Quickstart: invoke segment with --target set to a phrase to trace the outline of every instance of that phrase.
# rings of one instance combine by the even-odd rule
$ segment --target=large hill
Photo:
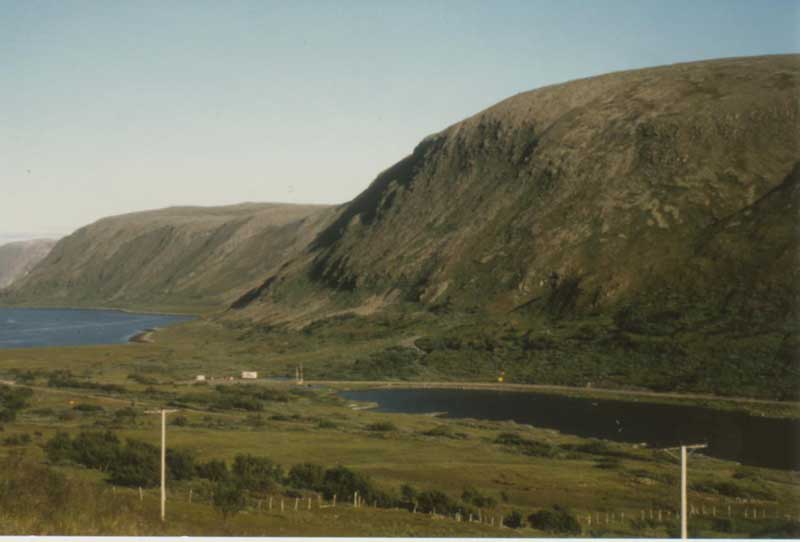
[[[508,310],[548,300],[554,288],[565,296],[559,310],[612,306],[625,299],[658,299],[657,304],[722,298],[730,311],[742,311],[754,303],[782,313],[778,306],[795,292],[796,214],[790,210],[800,152],[798,145],[798,91],[800,87],[800,56],[776,56],[701,62],[612,74],[549,87],[518,95],[422,141],[411,155],[380,174],[365,192],[338,210],[335,220],[314,239],[300,265],[286,267],[245,304],[256,317],[260,305],[273,303],[270,294],[299,272],[325,288],[464,308],[485,307]]]
[[[48,239],[35,239],[37,240],[19,241],[0,245],[0,289],[7,287],[19,278],[24,276],[40,261],[50,252],[56,241]]]
[[[278,267],[308,243],[322,223],[327,207],[310,205],[266,204],[243,204],[223,207],[177,207],[110,217],[85,227],[59,241],[48,256],[24,278],[0,295],[0,301],[7,303],[52,306],[85,306],[192,311],[203,311],[223,307]]]
[[[780,395],[798,393],[797,318],[800,279],[798,225],[800,56],[788,55],[698,62],[605,75],[521,93],[423,140],[410,155],[379,175],[359,197],[338,209],[334,220],[295,258],[234,304],[233,316],[300,325],[347,310],[363,315],[409,303],[459,324],[424,343],[426,368],[436,359],[448,359],[448,371],[468,366],[472,349],[475,371],[500,363],[517,366],[518,377],[534,381],[641,383],[654,388],[682,388],[757,394],[770,380],[786,383]]]

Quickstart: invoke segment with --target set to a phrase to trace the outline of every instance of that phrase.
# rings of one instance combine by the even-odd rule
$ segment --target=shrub
[[[287,484],[293,487],[304,489],[310,489],[318,491],[323,489],[325,480],[325,472],[322,466],[310,463],[305,463],[294,465],[290,470],[286,480]]]
[[[523,527],[523,518],[521,512],[517,510],[513,510],[509,515],[503,518],[503,524],[508,527],[516,529]]]
[[[462,507],[460,506],[446,494],[438,490],[430,490],[419,493],[417,497],[417,501],[419,510],[425,513],[433,512],[443,514],[451,514],[462,510]]]
[[[621,467],[621,460],[617,457],[603,457],[596,461],[594,467],[602,469],[613,469]]]
[[[126,375],[128,379],[143,385],[157,385],[160,383],[157,379],[138,373]]]
[[[323,419],[318,422],[317,427],[321,429],[335,429],[339,426],[334,422],[326,419]]]
[[[109,431],[101,432],[94,432],[82,431],[76,436],[72,442],[72,459],[76,462],[90,468],[98,469],[104,472],[108,471],[112,464],[117,461],[120,448],[119,440],[114,433]]]
[[[176,480],[190,480],[196,475],[195,458],[193,451],[185,449],[167,449],[166,458],[167,475],[169,479]]]
[[[222,515],[224,520],[245,508],[245,498],[243,490],[238,484],[226,481],[216,483],[213,493],[213,505]]]
[[[195,470],[197,476],[216,482],[225,481],[231,479],[231,474],[226,463],[222,460],[216,460],[212,459],[206,463],[200,463],[196,465]]]
[[[0,422],[11,422],[15,420],[18,412],[27,406],[29,400],[33,393],[30,388],[18,387],[13,387],[5,385],[0,385]]]
[[[21,433],[14,435],[10,436],[3,439],[3,444],[7,446],[18,446],[25,445],[29,444],[32,440],[31,434],[26,433]]]
[[[462,494],[461,500],[467,504],[475,506],[479,508],[496,508],[497,502],[494,498],[481,494],[479,491],[472,487],[466,487]]]
[[[117,485],[132,487],[154,487],[160,483],[160,450],[155,446],[141,441],[129,439],[124,447],[117,456],[117,460],[111,465],[109,481]]]
[[[394,431],[398,429],[395,424],[389,421],[380,421],[382,422],[377,422],[367,425],[366,430],[379,432]]]
[[[248,454],[240,454],[235,457],[232,469],[233,475],[243,488],[259,492],[265,492],[269,490],[278,482],[282,480],[282,468],[267,457],[259,457]]]
[[[504,432],[499,434],[495,439],[495,443],[505,445],[513,448],[519,452],[526,455],[544,457],[552,457],[559,453],[557,449],[549,444],[537,442],[523,437],[515,433]]]
[[[253,414],[247,416],[244,421],[245,424],[254,428],[260,428],[265,426],[266,422],[264,418],[261,414]]]
[[[333,494],[337,494],[341,496],[350,495],[357,491],[364,498],[371,501],[375,491],[369,478],[342,466],[338,466],[326,470],[324,479],[323,492],[327,498],[331,498]]]
[[[134,422],[138,415],[138,412],[134,408],[130,407],[124,407],[119,409],[114,412],[114,417],[115,421],[123,423],[126,422]]]
[[[401,504],[410,510],[414,510],[414,505],[418,503],[418,491],[414,487],[407,484],[405,484],[400,488],[401,494]]]
[[[98,405],[82,403],[79,403],[73,407],[73,410],[84,412],[98,412],[105,411],[103,407]]]
[[[549,533],[566,534],[580,534],[581,530],[579,522],[573,514],[568,510],[559,505],[555,505],[549,510],[541,510],[532,514],[528,517],[528,521],[531,526],[535,528]]]
[[[173,425],[179,427],[183,427],[187,426],[189,422],[187,417],[183,415],[180,415],[173,417],[171,421],[170,420],[170,425]]]
[[[72,442],[70,436],[65,432],[57,432],[52,438],[45,443],[44,448],[45,453],[49,461],[56,464],[71,460],[73,459],[72,450]]]

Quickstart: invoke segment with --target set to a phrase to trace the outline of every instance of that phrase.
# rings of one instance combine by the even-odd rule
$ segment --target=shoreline
[[[573,387],[560,385],[499,383],[485,382],[461,382],[365,381],[305,380],[305,384],[328,386],[336,388],[365,389],[445,389],[478,390],[524,393],[547,393],[568,396],[637,402],[676,404],[691,404],[719,410],[731,410],[744,412],[750,415],[786,419],[800,419],[800,402],[794,402],[742,397],[728,397],[694,393],[655,392],[644,390],[626,390],[622,389]],[[779,411],[766,414],[757,407],[773,407]]]
[[[27,305],[6,305],[0,304],[0,309],[19,309],[42,310],[71,310],[78,311],[82,310],[95,311],[114,311],[129,314],[137,314],[163,316],[189,316],[195,319],[201,319],[211,313],[207,312],[168,312],[144,309],[140,310],[115,307],[73,306],[49,306]]]
[[[158,330],[160,328],[148,328],[137,333],[133,335],[128,339],[127,343],[142,344],[151,344],[155,343],[154,335]]]

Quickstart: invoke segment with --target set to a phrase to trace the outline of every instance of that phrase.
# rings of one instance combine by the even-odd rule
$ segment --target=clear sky
[[[342,203],[360,193],[380,171],[409,153],[420,139],[513,94],[544,85],[606,72],[708,58],[799,52],[800,3],[786,0],[487,1],[230,1],[0,0],[0,238],[64,234],[103,216],[171,205],[216,205],[250,201]]]

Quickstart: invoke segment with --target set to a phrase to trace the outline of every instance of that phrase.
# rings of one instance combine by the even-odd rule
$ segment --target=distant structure
[[[257,379],[258,377],[258,373],[254,371],[242,371],[241,376],[242,379]]]
[[[304,377],[302,364],[296,368],[296,383],[301,386],[304,382]]]
[[[203,382],[206,381],[206,376],[204,375],[196,375],[195,380],[195,381],[199,382]]]

